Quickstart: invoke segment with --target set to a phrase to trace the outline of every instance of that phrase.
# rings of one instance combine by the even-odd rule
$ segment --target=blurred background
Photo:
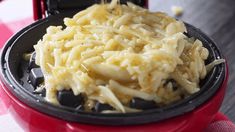
[[[149,0],[149,9],[152,11],[161,11],[166,12],[170,15],[191,24],[200,29],[213,39],[214,39],[218,46],[221,50],[227,60],[229,67],[229,73],[230,75],[227,90],[223,104],[220,110],[227,115],[234,123],[235,121],[235,65],[235,9],[235,0],[207,0]],[[28,25],[33,22],[33,17],[32,0],[0,0],[0,45],[2,46],[7,40],[10,36],[22,28]],[[171,9],[174,5],[182,8],[182,16],[175,16]]]

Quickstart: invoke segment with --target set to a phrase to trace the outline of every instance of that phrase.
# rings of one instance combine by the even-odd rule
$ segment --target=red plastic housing
[[[193,112],[186,113],[180,116],[159,122],[141,125],[125,126],[111,126],[93,125],[77,123],[65,121],[39,112],[20,101],[13,95],[3,83],[4,82],[0,81],[0,96],[4,103],[6,108],[8,108],[9,111],[22,128],[27,131],[37,132],[38,131],[61,131],[65,132],[78,131],[86,132],[87,131],[108,132],[112,131],[113,132],[127,131],[128,132],[140,132],[144,131],[153,132],[159,131],[160,132],[166,132],[164,131],[171,132],[197,132],[201,131],[211,122],[218,111],[222,103],[226,88],[228,79],[228,71],[226,70],[225,78],[222,84],[217,92],[210,100],[206,102],[201,106],[192,111]]]

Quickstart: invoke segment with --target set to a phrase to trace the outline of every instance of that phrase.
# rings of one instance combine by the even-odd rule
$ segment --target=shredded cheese
[[[199,80],[204,78],[207,73],[204,62],[207,58],[209,50],[205,49],[199,40],[191,41],[182,33],[187,32],[184,23],[166,15],[166,14],[159,12],[154,13],[133,4],[121,5],[118,0],[114,0],[109,4],[96,4],[78,13],[71,18],[65,18],[64,23],[66,26],[63,30],[61,26],[51,26],[47,28],[47,32],[43,37],[34,47],[36,52],[36,62],[41,68],[44,75],[46,91],[46,100],[56,104],[56,91],[64,89],[72,89],[75,95],[82,93],[86,94],[89,100],[95,100],[100,102],[109,104],[114,107],[116,112],[140,111],[128,108],[127,103],[131,98],[136,97],[146,100],[153,100],[157,103],[166,104],[179,100],[179,94],[185,94],[189,95],[199,91]],[[165,85],[165,82],[170,79],[174,79],[181,87],[176,90],[166,90],[172,88],[172,84]],[[207,69],[211,69],[209,64]]]

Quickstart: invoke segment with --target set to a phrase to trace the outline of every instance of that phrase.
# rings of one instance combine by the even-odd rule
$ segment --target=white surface
[[[4,0],[0,2],[0,20],[6,23],[7,22],[18,20],[32,16],[33,12],[32,0]]]
[[[0,132],[24,132],[22,128],[21,129],[19,125],[18,125],[10,114],[4,114],[6,115],[1,115],[0,118]]]

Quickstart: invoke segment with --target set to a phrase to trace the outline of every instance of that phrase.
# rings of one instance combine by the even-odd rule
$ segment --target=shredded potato
[[[47,28],[47,32],[43,37],[34,47],[36,52],[36,62],[41,68],[44,75],[46,94],[46,100],[53,103],[58,104],[56,97],[57,91],[64,89],[71,89],[75,95],[83,93],[87,96],[87,101],[93,100],[108,104],[115,108],[114,112],[120,112],[124,113],[138,110],[129,108],[127,102],[134,97],[141,98],[145,100],[152,100],[160,104],[166,105],[181,99],[181,95],[190,95],[200,90],[199,85],[199,81],[205,77],[209,69],[211,69],[212,65],[205,66],[204,62],[208,56],[208,50],[204,48],[200,40],[191,41],[182,33],[187,32],[184,23],[166,15],[166,14],[159,12],[154,13],[128,2],[127,5],[120,5],[118,0],[114,0],[109,4],[96,4],[78,13],[71,18],[65,18],[63,23],[67,26],[63,30],[61,26],[51,26]],[[167,80],[173,80],[177,85],[177,89],[173,91],[173,83]],[[108,113],[111,111],[105,111],[102,113]]]

